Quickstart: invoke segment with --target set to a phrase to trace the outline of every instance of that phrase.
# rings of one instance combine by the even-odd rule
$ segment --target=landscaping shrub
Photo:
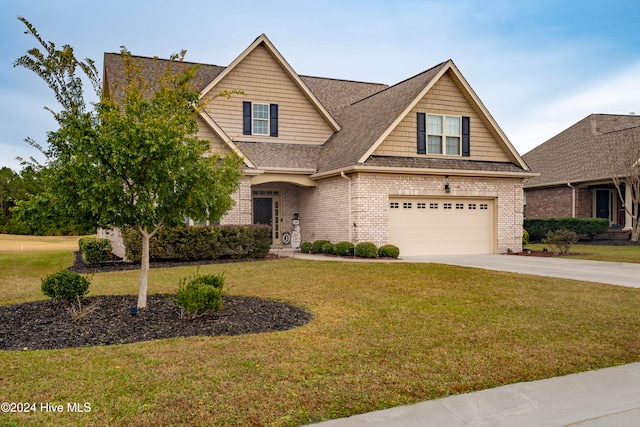
[[[579,235],[585,235],[592,239],[594,237],[607,231],[610,225],[608,220],[603,218],[556,218],[534,219],[528,218],[524,220],[524,227],[529,234],[530,242],[540,241],[546,236],[549,231],[555,231],[563,228],[574,232]]]
[[[313,242],[312,246],[311,253],[318,254],[320,254],[324,252],[322,252],[322,247],[327,243],[331,243],[327,240],[317,240]]]
[[[322,252],[323,254],[332,255],[334,254],[334,245],[330,243],[325,243],[322,247]]]
[[[300,251],[303,253],[311,253],[312,247],[312,243],[310,242],[305,242],[301,244]]]
[[[223,309],[223,304],[222,300],[224,280],[223,276],[219,275],[197,275],[189,280],[185,278],[180,281],[178,290],[174,299],[175,303],[182,309],[182,317],[186,317],[192,320],[210,311],[218,311]]]
[[[529,244],[529,234],[526,229],[523,229],[522,241],[522,245],[523,247]]]
[[[79,247],[84,261],[89,264],[97,264],[108,261],[112,258],[111,249],[112,251],[110,239],[102,239],[90,237],[86,237],[79,240]]]
[[[334,245],[334,254],[340,256],[353,256],[354,254],[354,245],[350,242],[342,241],[344,242],[339,242]]]
[[[397,258],[399,257],[400,251],[398,247],[394,245],[384,245],[379,248],[378,249],[378,254],[380,257]]]
[[[360,242],[355,247],[355,256],[359,257],[368,258],[376,258],[378,254],[378,250],[376,245],[370,242]]]
[[[568,254],[570,249],[571,245],[578,241],[578,237],[576,233],[570,230],[564,229],[560,229],[555,231],[549,231],[546,236],[542,241],[543,243],[552,245],[554,248],[554,254],[557,255],[560,253],[564,255]]]
[[[52,299],[63,300],[72,303],[79,302],[88,291],[90,283],[88,279],[74,272],[67,270],[63,270],[52,274],[42,279],[41,288],[44,295]]]
[[[150,239],[150,260],[200,260],[228,258],[238,259],[249,258],[263,258],[268,254],[271,243],[271,227],[264,225],[247,225],[241,226],[228,225],[224,226],[196,227],[183,226],[162,228]],[[139,262],[141,258],[141,238],[133,229],[125,229],[122,233],[128,259],[134,262]]]

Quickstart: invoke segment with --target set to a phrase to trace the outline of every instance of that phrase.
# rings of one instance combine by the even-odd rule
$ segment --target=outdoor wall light
[[[450,193],[451,190],[450,187],[449,183],[446,183],[444,186],[445,191],[446,193]]]

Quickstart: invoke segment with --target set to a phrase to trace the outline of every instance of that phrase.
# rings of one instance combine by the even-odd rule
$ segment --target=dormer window
[[[278,104],[272,104],[252,103],[247,101],[243,101],[243,135],[258,135],[276,137],[278,136]]]

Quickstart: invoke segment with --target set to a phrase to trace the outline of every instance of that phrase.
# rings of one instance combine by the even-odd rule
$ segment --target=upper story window
[[[429,114],[417,112],[417,154],[447,155],[456,156],[470,156],[470,117]]]
[[[278,135],[278,104],[270,104],[254,103],[247,101],[243,101],[243,135],[259,135],[277,137]]]
[[[431,115],[427,115],[427,138],[428,142],[427,146],[429,154],[460,155],[461,135],[461,117],[451,116]]]
[[[252,133],[255,135],[268,135],[269,113],[269,104],[258,104],[254,103],[252,106],[252,116],[253,128]]]

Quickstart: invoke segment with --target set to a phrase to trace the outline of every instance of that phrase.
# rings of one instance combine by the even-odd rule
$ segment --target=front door
[[[595,205],[596,209],[596,218],[605,218],[611,220],[610,215],[610,203],[611,195],[610,190],[596,190],[596,201]]]

